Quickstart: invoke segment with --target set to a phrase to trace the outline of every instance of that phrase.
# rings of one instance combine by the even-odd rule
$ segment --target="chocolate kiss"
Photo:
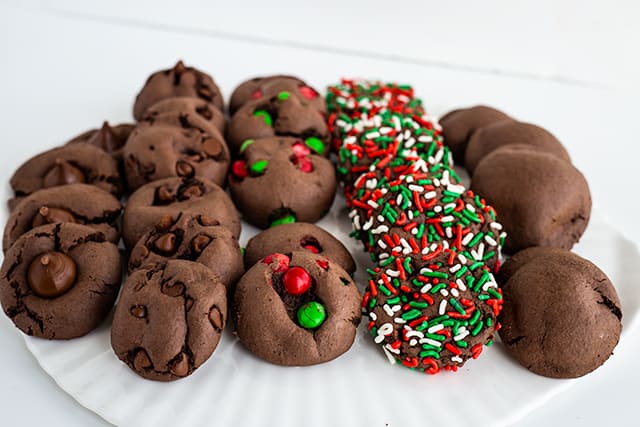
[[[43,179],[43,184],[45,188],[68,184],[79,183],[85,183],[85,177],[82,171],[65,160],[58,157],[55,162],[54,166],[46,173]]]
[[[69,290],[73,285],[76,279],[76,264],[68,255],[58,252],[47,252],[40,255],[34,260],[31,263],[28,270],[27,279],[29,285],[36,295],[46,298],[54,298],[63,294]]]
[[[119,149],[123,146],[125,141],[119,140],[112,128],[106,120],[102,126],[100,130],[94,133],[91,138],[89,138],[87,142],[104,150],[110,153]]]
[[[38,211],[38,213],[33,217],[32,224],[32,229],[42,225],[56,223],[76,223],[75,217],[71,213],[66,210],[52,207],[42,206]]]

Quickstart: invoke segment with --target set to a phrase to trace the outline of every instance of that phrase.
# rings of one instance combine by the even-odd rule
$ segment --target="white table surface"
[[[100,6],[79,1],[24,2],[0,0],[0,129],[1,133],[0,180],[5,183],[15,168],[29,156],[60,143],[83,130],[99,125],[103,120],[130,121],[132,99],[151,70],[168,67],[179,57],[210,72],[228,95],[237,83],[255,75],[279,72],[298,74],[320,88],[342,76],[376,77],[412,83],[436,115],[456,106],[482,102],[498,106],[520,119],[541,124],[556,134],[566,145],[575,163],[589,180],[595,207],[636,244],[640,239],[636,212],[640,207],[635,186],[640,128],[637,111],[638,40],[637,7],[627,1],[608,9],[599,2],[562,3],[541,1],[532,6],[517,7],[493,0],[457,12],[453,7],[422,2],[422,11],[406,12],[394,21],[395,34],[386,31],[380,16],[399,12],[400,3],[378,7],[372,2],[351,4],[348,9],[335,2],[323,2],[323,6],[311,10],[303,8],[303,2],[290,3],[290,9],[276,10],[271,5],[288,2],[269,2],[243,11],[237,4],[215,8],[202,0],[151,7],[149,1],[133,4],[119,0]],[[640,345],[640,328],[634,328],[616,349],[614,356],[599,370],[581,379],[574,387],[517,423],[523,426],[554,425],[637,425],[635,407],[640,374],[635,367]],[[98,426],[109,425],[71,399],[40,369],[9,320],[0,315],[0,364],[3,368],[0,389],[1,425]],[[404,21],[410,23],[405,33],[414,40],[405,45],[398,37]],[[348,15],[356,16],[358,32],[347,29]],[[341,25],[329,25],[325,19],[333,14]],[[7,214],[2,210],[0,218],[4,224]]]

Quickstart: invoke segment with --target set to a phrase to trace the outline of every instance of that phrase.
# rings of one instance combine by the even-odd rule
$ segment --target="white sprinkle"
[[[467,290],[466,286],[462,280],[461,279],[457,279],[456,282],[456,284],[460,290],[465,291]]]
[[[458,259],[459,259],[461,263],[466,265],[467,264],[467,260],[465,256],[462,254],[458,254]]]
[[[378,246],[382,248],[382,249],[386,249],[387,247],[386,243],[382,240],[384,239],[381,239],[377,241]]]
[[[442,207],[439,205],[437,205],[433,208],[434,212],[438,213],[442,211]]]
[[[407,187],[412,191],[419,192],[423,192],[424,190],[424,188],[420,186],[413,184],[412,184]]]
[[[389,276],[392,277],[399,277],[400,275],[399,271],[390,269],[387,269],[385,273]]]
[[[392,348],[390,344],[387,344],[383,347],[385,348],[392,353],[397,354],[401,353],[400,352],[400,349],[396,349]]]
[[[370,132],[364,136],[368,139],[373,139],[377,138],[381,136],[379,132],[375,131],[371,132]]]
[[[357,142],[357,138],[354,136],[351,136],[347,137],[343,140],[344,144],[352,144]]]
[[[358,213],[359,212],[355,209],[353,209],[353,210],[349,212],[348,216],[350,217],[348,218],[352,218],[355,217]]]
[[[398,317],[394,319],[394,322],[400,324],[405,324],[406,322],[405,320],[399,317]]]
[[[418,137],[418,141],[423,142],[429,142],[433,141],[433,140],[432,136],[428,135],[421,135]]]
[[[389,227],[385,225],[380,225],[374,229],[371,230],[371,233],[374,234],[378,234],[385,233],[389,231]]]
[[[386,322],[378,328],[377,333],[379,335],[385,335],[383,336],[389,335],[392,333],[394,328],[392,324],[388,322]]]
[[[414,216],[413,211],[409,210],[407,214],[407,215],[409,219],[409,220],[413,220]]]
[[[456,273],[461,268],[461,264],[455,264],[454,266],[450,268],[450,272],[452,273]]]
[[[440,294],[445,297],[446,297],[450,294],[449,293],[446,288],[445,290],[444,288],[440,290]]]
[[[391,132],[392,130],[392,128],[387,126],[379,128],[379,132],[383,135],[385,135]]]
[[[362,228],[362,230],[366,231],[370,229],[371,228],[373,224],[374,219],[373,217],[366,221]]]
[[[444,152],[441,148],[436,154],[434,163],[438,163],[441,162],[442,158],[443,158]]]
[[[384,304],[383,307],[384,310],[389,317],[393,317],[394,315],[394,314],[391,308],[388,304]]]
[[[375,312],[370,312],[368,315],[368,316],[372,321],[376,321],[377,320],[377,316]]]
[[[459,293],[457,289],[453,288],[450,291],[453,296],[457,298],[458,296],[459,298]]]
[[[457,356],[453,356],[452,358],[451,356],[451,361],[458,363],[462,363],[463,361],[463,359],[461,357]]]
[[[481,259],[480,255],[476,251],[472,249],[470,252],[473,259],[476,260],[481,260]]]
[[[439,315],[444,315],[446,310],[447,302],[446,300],[442,300],[439,306]]]
[[[496,230],[502,230],[502,228],[503,228],[501,224],[497,222],[491,222],[490,225],[490,227]]]
[[[409,345],[411,346],[415,346],[418,342],[416,339],[412,339],[409,341]]]
[[[430,191],[424,194],[424,199],[427,200],[431,199],[437,196],[435,191]]]
[[[461,244],[466,246],[472,239],[473,239],[474,235],[473,233],[468,233],[462,240]]]
[[[485,238],[484,238],[487,243],[492,246],[497,246],[498,244],[491,236],[487,235],[485,235]]]
[[[437,243],[433,243],[430,247],[431,252],[432,251],[434,251],[438,248],[438,244]]]
[[[424,343],[437,347],[441,347],[442,345],[439,341],[428,338],[423,338],[418,341],[422,344],[426,344]]]
[[[424,337],[424,333],[420,331],[412,330],[407,330],[409,331],[405,333],[407,338],[416,337],[422,338]],[[408,329],[408,327],[404,327],[406,328]]]
[[[466,205],[466,209],[472,212],[476,212],[475,207],[472,205],[468,203]]]
[[[377,209],[379,205],[374,201],[373,200],[369,200],[368,199],[367,204],[370,206],[375,209]]]
[[[444,327],[444,325],[440,324],[438,324],[433,326],[429,328],[428,328],[427,332],[432,334],[437,332],[443,329]]]
[[[441,222],[445,223],[448,222],[452,222],[454,219],[455,218],[451,215],[448,215],[441,218]]]
[[[431,284],[425,284],[420,290],[420,292],[424,294],[425,293],[429,292],[431,290],[432,286]]]
[[[361,228],[360,223],[360,219],[359,215],[356,215],[352,220],[353,226],[355,230],[360,230]]]
[[[458,334],[459,335],[454,336],[454,341],[458,341],[465,338],[465,337],[469,335],[469,331],[467,330],[465,330]]]
[[[380,344],[383,340],[384,342],[384,336],[379,334],[374,338],[374,341],[376,344]]]

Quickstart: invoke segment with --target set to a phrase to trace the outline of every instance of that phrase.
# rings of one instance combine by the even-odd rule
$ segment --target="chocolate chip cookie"
[[[223,135],[225,131],[225,119],[224,114],[221,110],[211,103],[205,100],[193,97],[172,97],[161,100],[148,108],[143,116],[142,121],[149,121],[153,122],[156,117],[167,113],[176,112],[188,116],[196,116],[209,122]]]
[[[118,161],[122,161],[122,156],[123,148],[129,136],[135,125],[131,124],[121,124],[112,126],[105,120],[101,128],[89,130],[71,139],[67,144],[87,143],[101,149],[110,154]]]

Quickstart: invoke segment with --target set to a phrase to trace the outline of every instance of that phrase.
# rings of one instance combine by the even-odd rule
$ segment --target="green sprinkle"
[[[253,113],[253,116],[257,117],[261,117],[264,121],[265,124],[271,127],[273,126],[273,120],[269,113],[267,111],[263,110],[258,110]]]
[[[457,346],[463,348],[467,348],[468,344],[466,341],[462,340],[457,340],[459,341],[454,341]]]
[[[482,238],[483,237],[483,233],[482,232],[478,232],[474,238],[469,242],[468,246],[471,247],[475,246]]]
[[[425,333],[425,337],[438,341],[443,341],[447,338],[443,335],[437,334]]]
[[[466,314],[466,313],[463,307],[457,302],[455,298],[450,298],[449,302],[459,313],[463,315]]]
[[[487,318],[486,321],[487,326],[490,327],[491,327],[493,322],[491,318]]]
[[[479,261],[474,263],[468,268],[472,271],[476,270],[476,269],[486,265],[482,262]]]
[[[426,302],[422,302],[412,301],[408,303],[411,307],[420,308],[426,308],[430,305]],[[390,304],[390,301],[389,302]]]
[[[446,273],[431,271],[426,271],[422,273],[420,273],[424,276],[429,277],[433,277],[437,278],[446,279],[448,278],[448,275]]]
[[[447,285],[443,283],[440,283],[436,285],[430,290],[431,295],[432,294],[434,294],[440,291],[441,289],[446,288]]]
[[[496,291],[493,287],[489,287],[487,290],[487,292],[493,296],[495,298],[499,300],[503,299],[499,292]]]
[[[243,141],[240,147],[240,153],[244,152],[247,148],[249,146],[252,144],[253,144],[254,140],[252,139],[248,139],[244,141]]]
[[[290,96],[289,92],[283,91],[277,95],[277,97],[280,101],[284,101],[288,99]]]
[[[476,309],[470,320],[469,324],[472,326],[479,320],[480,316],[480,310],[478,310]]]
[[[471,332],[472,337],[473,336],[477,336],[479,334],[483,327],[483,323],[481,320],[474,328]]]
[[[378,287],[379,290],[383,292],[386,296],[390,296],[391,294],[391,293],[387,288],[386,286],[382,285]]]
[[[432,350],[430,350],[420,351],[419,356],[421,358],[430,357],[438,359],[440,358],[440,354]]]
[[[486,344],[484,345],[488,347],[489,347],[493,344],[493,340],[488,340]]]
[[[405,320],[411,320],[420,317],[421,313],[421,311],[416,309],[412,309],[408,311],[401,315],[401,318]]]
[[[268,165],[268,161],[266,160],[258,160],[249,167],[250,171],[254,174],[259,175],[263,174],[266,169]]]
[[[400,297],[393,297],[395,298],[388,299],[387,302],[388,304],[393,305],[394,305],[400,302]]]

